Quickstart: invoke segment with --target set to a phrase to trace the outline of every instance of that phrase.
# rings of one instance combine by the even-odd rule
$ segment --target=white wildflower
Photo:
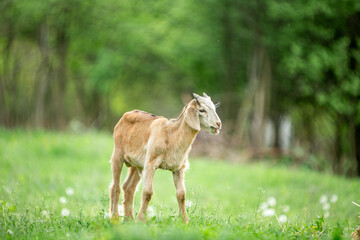
[[[268,205],[273,207],[274,206],[276,205],[276,201],[275,197],[269,197],[267,201]]]
[[[104,215],[104,219],[109,219],[110,217],[110,213],[109,212],[105,212]]]
[[[338,198],[339,197],[335,194],[331,196],[330,202],[334,203],[337,202]]]
[[[70,233],[67,233],[66,236],[69,237],[70,237]]]
[[[285,213],[289,212],[290,208],[288,205],[285,205],[282,210],[284,213]]]
[[[190,206],[191,208],[193,204],[191,200],[186,200],[185,203],[186,207],[190,208]]]
[[[327,203],[328,199],[329,198],[325,195],[322,195],[320,198],[319,202],[322,204],[323,204]]]
[[[323,204],[323,207],[322,207],[324,211],[326,211],[330,209],[330,204],[328,203]]]
[[[45,210],[44,209],[41,213],[41,215],[47,218],[49,218],[49,212]]]
[[[278,219],[279,219],[279,222],[284,224],[285,223],[287,222],[287,218],[286,215],[280,215]]]
[[[330,215],[329,211],[325,211],[324,214],[324,218],[328,218]]]
[[[263,211],[263,216],[265,217],[269,217],[274,216],[275,212],[275,210],[270,208]]]
[[[59,203],[66,204],[67,203],[67,199],[64,197],[60,197],[59,201],[61,202]]]
[[[118,205],[118,208],[119,216],[124,216],[124,210],[123,205]]]
[[[67,208],[65,208],[61,210],[61,215],[64,217],[69,216],[70,212]]]
[[[3,187],[7,194],[11,194],[11,191],[9,187],[5,186]]]
[[[260,210],[264,210],[268,209],[268,205],[265,201],[264,203],[261,203],[259,208]]]
[[[69,195],[69,196],[74,194],[74,189],[70,187],[69,186],[66,190],[66,194]]]
[[[7,232],[9,235],[13,235],[13,231],[9,229],[8,228]]]
[[[147,217],[151,217],[155,215],[155,211],[153,207],[149,206],[147,215],[149,216]]]

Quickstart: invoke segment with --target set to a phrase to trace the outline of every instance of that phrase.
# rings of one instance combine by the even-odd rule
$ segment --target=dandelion
[[[323,203],[323,210],[326,211],[330,209],[330,204],[329,203],[325,203],[324,205]]]
[[[47,218],[49,218],[49,212],[45,210],[44,209],[41,213],[41,215]]]
[[[65,208],[61,210],[61,214],[64,218],[65,217],[69,216],[70,212],[67,208]]]
[[[59,203],[66,204],[67,203],[67,199],[64,197],[60,197],[59,201],[61,202]]]
[[[185,202],[186,207],[190,208],[191,206],[192,208],[193,203],[191,202],[193,201],[187,200]]]
[[[275,215],[275,210],[270,208],[263,211],[263,216],[266,217],[270,217]]]
[[[69,186],[66,190],[66,194],[70,196],[74,194],[74,189],[70,187]]]
[[[124,216],[124,210],[123,205],[119,205],[118,208],[119,216]]]
[[[330,202],[334,203],[337,202],[338,198],[339,197],[335,194],[331,196]]]
[[[9,187],[5,186],[3,187],[7,194],[11,194],[11,191]]]
[[[276,205],[276,201],[275,197],[269,197],[267,201],[268,205],[273,207],[274,206]]]
[[[262,202],[259,208],[260,210],[264,210],[268,209],[268,204],[264,202],[263,204]]]
[[[290,208],[288,205],[285,205],[282,210],[284,213],[285,213],[289,212]]]
[[[328,199],[326,195],[322,195],[320,198],[319,202],[322,204],[328,203],[327,202]]]
[[[13,235],[13,231],[9,229],[8,228],[7,232],[9,235]]]
[[[330,215],[329,211],[325,211],[324,214],[324,218],[328,218]]]
[[[148,214],[146,214],[150,217],[154,216],[155,215],[155,211],[153,207],[149,206],[148,210]]]
[[[287,218],[286,215],[280,215],[279,218],[279,222],[284,224],[285,223],[287,222]]]

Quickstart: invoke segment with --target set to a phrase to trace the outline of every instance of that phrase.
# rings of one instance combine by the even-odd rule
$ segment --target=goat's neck
[[[172,133],[179,141],[179,147],[181,147],[187,149],[190,147],[196,136],[199,131],[196,130],[192,128],[186,123],[185,119],[184,114],[181,116],[173,122],[172,131],[174,132]]]

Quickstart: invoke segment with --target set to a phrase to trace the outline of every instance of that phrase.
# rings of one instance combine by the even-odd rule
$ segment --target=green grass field
[[[287,239],[292,238],[349,239],[352,231],[358,226],[358,213],[360,209],[351,203],[360,201],[359,179],[347,179],[313,171],[282,166],[269,166],[264,163],[248,164],[233,164],[205,159],[190,159],[190,169],[186,172],[187,206],[190,222],[187,226],[183,224],[177,219],[178,212],[171,172],[159,170],[155,174],[154,195],[150,204],[152,212],[147,223],[143,224],[127,222],[111,223],[107,216],[108,208],[108,189],[111,178],[109,159],[112,151],[112,138],[110,134],[94,132],[84,134],[0,129],[0,239],[135,239]],[[135,197],[135,211],[139,209],[141,184]],[[121,179],[125,178],[127,170],[124,166]]]

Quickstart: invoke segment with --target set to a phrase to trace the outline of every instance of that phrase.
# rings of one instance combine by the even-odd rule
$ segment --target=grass
[[[11,130],[0,129],[0,239],[182,239],[287,239],[291,238],[348,239],[353,231],[358,227],[357,216],[358,208],[350,202],[359,202],[359,180],[340,177],[304,169],[299,169],[282,166],[269,166],[263,163],[241,165],[206,159],[190,159],[191,166],[186,175],[187,197],[187,208],[190,219],[189,225],[182,224],[177,218],[178,212],[171,172],[159,170],[155,173],[154,188],[155,193],[150,204],[154,212],[146,224],[123,222],[113,223],[107,218],[108,206],[108,188],[111,178],[110,166],[108,162],[112,149],[112,136],[106,133],[92,132],[79,134],[37,131]],[[264,217],[262,208],[271,196],[276,199],[276,205],[271,207],[277,215]],[[135,198],[135,210],[139,210],[141,184]],[[74,195],[66,195],[67,188],[74,189]],[[282,215],[288,219],[282,223],[276,219]],[[327,205],[319,202],[325,195],[327,199]],[[69,211],[69,216],[61,216],[65,208]],[[335,202],[330,201],[334,194],[339,199]],[[123,168],[122,180],[125,178],[127,169]],[[59,202],[61,197],[66,198],[66,203]]]

